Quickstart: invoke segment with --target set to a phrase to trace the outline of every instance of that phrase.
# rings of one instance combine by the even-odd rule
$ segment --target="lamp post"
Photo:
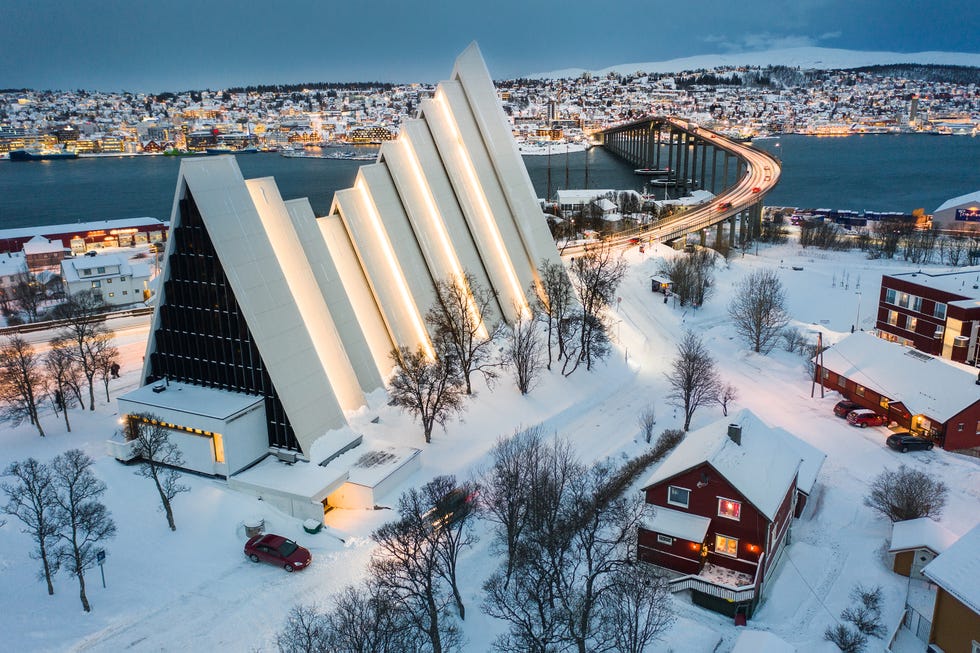
[[[857,313],[855,327],[856,329],[860,329],[860,314],[861,306],[862,294],[859,290],[856,294],[858,298],[857,307]],[[852,333],[854,330],[852,328]]]

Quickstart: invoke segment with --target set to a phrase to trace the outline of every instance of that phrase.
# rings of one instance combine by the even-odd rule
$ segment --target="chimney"
[[[737,424],[728,424],[728,436],[735,444],[740,445],[741,443],[741,438],[742,430],[741,425]]]

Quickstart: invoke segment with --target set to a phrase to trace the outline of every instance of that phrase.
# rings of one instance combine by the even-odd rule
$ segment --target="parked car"
[[[474,509],[477,496],[475,491],[462,487],[457,487],[447,493],[438,500],[433,508],[428,511],[425,516],[436,529],[446,526],[449,526],[464,518]]]
[[[928,439],[916,436],[910,433],[900,433],[889,436],[886,440],[886,444],[891,448],[904,453],[913,450],[931,450],[934,446],[934,442]]]
[[[847,421],[853,426],[858,426],[862,428],[870,426],[880,426],[886,423],[886,418],[878,414],[871,410],[865,409],[854,410],[847,414]]]
[[[309,566],[312,558],[310,551],[293,541],[281,536],[273,534],[255,535],[245,543],[244,552],[247,557],[254,562],[264,561],[282,567],[289,572]]]
[[[851,412],[862,407],[855,402],[846,399],[840,401],[835,405],[833,410],[835,415],[841,418],[846,418],[850,412]]]
[[[89,250],[85,252],[84,256],[91,257],[98,256],[99,252],[96,250]]]

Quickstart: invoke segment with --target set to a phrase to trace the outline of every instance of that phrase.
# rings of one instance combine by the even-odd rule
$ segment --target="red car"
[[[752,193],[759,193],[761,190],[761,188],[759,187],[753,187],[751,190]]]
[[[847,420],[849,424],[863,428],[870,426],[880,426],[886,423],[886,418],[878,414],[871,410],[865,409],[851,411],[847,416]]]
[[[248,540],[244,547],[244,554],[254,562],[264,561],[282,567],[288,572],[308,567],[312,559],[311,552],[293,541],[281,536],[272,534],[256,535]]]
[[[717,210],[722,211],[726,210],[731,208],[732,205],[731,202],[722,202],[717,205]]]

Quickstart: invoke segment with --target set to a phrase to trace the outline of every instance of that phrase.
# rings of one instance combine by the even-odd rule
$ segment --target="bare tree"
[[[88,384],[89,394],[89,409],[95,411],[94,389],[94,378],[98,371],[98,353],[104,349],[106,342],[115,335],[105,324],[104,314],[105,304],[100,295],[87,291],[72,294],[60,308],[60,314],[68,323],[56,333],[55,340],[71,343],[72,356],[83,372]]]
[[[707,403],[715,401],[718,394],[720,382],[714,362],[699,336],[692,331],[687,331],[678,346],[677,353],[666,376],[671,388],[667,396],[671,404],[683,409],[685,418],[683,428],[685,432],[689,430],[691,420],[697,408]]]
[[[638,422],[643,432],[646,443],[650,443],[652,438],[653,427],[656,423],[656,412],[653,403],[649,403],[641,412],[638,418]]]
[[[738,398],[738,392],[736,387],[729,383],[725,383],[719,387],[719,388],[716,400],[722,408],[723,412],[723,416],[728,416],[728,407],[730,402]]]
[[[406,612],[408,621],[425,638],[433,653],[454,650],[459,646],[459,632],[447,609],[449,602],[440,570],[441,558],[432,533],[433,528],[423,494],[414,488],[399,497],[399,520],[383,525],[371,535],[378,546],[370,564],[373,577],[381,589],[391,593]]]
[[[47,375],[51,382],[56,405],[63,413],[67,431],[71,433],[71,427],[67,410],[75,404],[77,391],[81,382],[81,372],[70,351],[70,344],[60,341],[54,341],[44,359],[44,364]]]
[[[0,486],[9,501],[2,507],[3,512],[19,519],[25,526],[22,532],[31,536],[36,547],[35,551],[31,552],[31,557],[42,561],[42,573],[47,585],[48,595],[54,595],[52,576],[58,569],[57,559],[53,557],[53,550],[59,528],[59,524],[56,514],[56,492],[54,487],[50,468],[32,457],[24,461],[11,463],[4,472],[4,476],[13,477],[14,483]]]
[[[48,381],[43,372],[42,359],[36,353],[32,345],[20,336],[15,335],[6,340],[0,347],[0,420],[9,422],[16,425],[26,419],[34,425],[41,437],[46,436],[39,420],[38,409],[47,393]]]
[[[884,470],[872,482],[869,495],[864,498],[865,505],[877,511],[894,522],[923,517],[938,518],[944,508],[947,495],[947,486],[941,481],[935,480],[923,472],[900,465],[897,470]]]
[[[42,304],[45,298],[44,288],[35,275],[28,272],[22,272],[16,276],[12,290],[13,301],[19,311],[26,315],[26,321],[32,323],[38,321]]]
[[[110,380],[113,376],[113,369],[118,369],[118,365],[117,361],[119,353],[117,349],[112,343],[113,335],[108,333],[102,333],[93,339],[90,347],[92,359],[98,375],[104,386],[107,404],[110,400],[109,389],[109,384]]]
[[[154,415],[137,413],[129,416],[127,427],[128,440],[136,440],[135,450],[145,463],[137,469],[137,474],[153,481],[161,501],[161,506],[166,515],[168,525],[172,531],[176,530],[172,507],[172,502],[177,495],[190,490],[189,486],[180,483],[181,475],[177,468],[182,467],[184,463],[182,452],[169,438],[170,432]]]
[[[713,269],[718,256],[715,252],[704,248],[700,248],[688,254],[680,255],[663,261],[659,267],[659,272],[671,280],[671,291],[676,294],[682,306],[690,303],[696,306],[701,306],[709,297],[713,289]]]
[[[605,640],[611,643],[614,650],[620,653],[642,653],[673,625],[676,617],[671,609],[671,595],[667,579],[644,562],[617,569],[609,579],[608,590],[601,599],[602,626],[606,631]]]
[[[573,310],[576,302],[573,288],[566,270],[562,264],[543,260],[539,268],[543,296],[538,296],[539,315],[546,326],[546,337],[548,356],[546,368],[550,370],[554,358],[560,360],[565,356],[566,342],[561,326]]]
[[[593,361],[604,358],[608,353],[607,324],[605,318],[606,309],[614,302],[617,290],[628,268],[619,253],[609,245],[602,244],[575,258],[571,265],[571,280],[581,305],[580,322],[578,329],[579,342],[578,361],[585,361],[587,370],[591,370]]]
[[[85,612],[92,611],[85,590],[84,572],[95,564],[97,556],[96,545],[114,536],[116,528],[108,510],[99,500],[106,488],[105,483],[98,479],[91,470],[94,460],[79,449],[71,449],[55,457],[51,464],[53,483],[56,490],[56,514],[60,529],[58,536],[61,542],[56,552],[59,563],[78,579],[80,599]]]
[[[288,613],[284,626],[277,634],[275,639],[277,648],[280,653],[317,653],[330,650],[331,632],[327,616],[320,612],[315,604],[311,605],[298,604],[292,607]]]
[[[760,269],[751,273],[737,284],[734,295],[728,308],[728,313],[738,334],[747,341],[756,353],[768,354],[776,344],[781,333],[788,324],[790,319],[786,309],[786,294],[777,272],[769,269]]]
[[[431,434],[435,424],[443,426],[450,416],[462,411],[465,394],[465,384],[459,372],[458,364],[452,354],[445,352],[431,360],[421,346],[414,352],[405,347],[393,350],[391,356],[399,365],[390,381],[389,394],[393,404],[408,411],[421,420],[426,443],[431,442]]]
[[[459,553],[464,549],[470,547],[479,540],[472,530],[472,519],[476,513],[477,486],[469,481],[458,485],[454,475],[436,477],[421,489],[428,508],[427,513],[433,526],[432,534],[440,564],[438,568],[439,575],[448,583],[457,607],[460,618],[465,620],[465,608],[458,585],[457,572]]]
[[[435,338],[444,344],[439,348],[451,351],[457,361],[466,386],[466,394],[472,394],[471,375],[478,371],[489,384],[496,378],[499,363],[493,359],[494,343],[502,335],[506,325],[501,320],[493,321],[493,317],[496,312],[496,293],[478,282],[467,272],[462,278],[438,281],[435,285],[438,303],[427,311],[426,321],[433,330]]]
[[[494,532],[494,541],[497,549],[505,553],[505,571],[502,578],[502,589],[506,591],[518,554],[517,550],[524,528],[529,524],[528,517],[532,498],[530,494],[529,473],[540,456],[543,445],[540,428],[536,427],[508,437],[500,437],[490,452],[492,466],[482,476],[481,504],[487,518],[498,525]]]
[[[861,653],[865,648],[867,641],[867,636],[860,632],[852,629],[844,624],[839,623],[834,626],[828,626],[824,634],[825,639],[836,645],[842,653]]]
[[[311,650],[310,653],[329,650],[346,653],[411,653],[424,651],[421,638],[408,620],[405,612],[392,592],[383,590],[376,581],[370,580],[362,586],[347,586],[335,597],[333,610],[325,615],[326,645]]]
[[[517,386],[522,395],[528,394],[533,387],[541,371],[542,363],[541,343],[536,321],[533,317],[529,319],[520,315],[513,323],[511,333],[507,343],[504,356],[510,366]]]

